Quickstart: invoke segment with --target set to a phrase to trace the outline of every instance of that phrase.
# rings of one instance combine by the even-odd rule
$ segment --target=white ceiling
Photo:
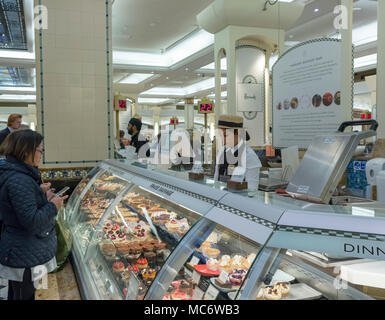
[[[112,12],[112,20],[113,48],[115,52],[120,50],[134,52],[150,53],[159,55],[167,53],[192,35],[197,33],[196,15],[215,0],[114,0]],[[152,77],[138,84],[116,84],[114,89],[124,93],[139,94],[152,88],[160,87],[175,88],[185,88],[214,76],[213,71],[207,70],[203,71],[199,69],[214,61],[213,45],[210,45],[174,65],[157,67],[142,65],[114,64],[114,81],[118,81],[134,73],[154,73]],[[295,43],[321,36],[329,36],[336,32],[333,27],[333,20],[335,16],[333,12],[335,6],[340,4],[340,0],[293,0],[306,4],[303,14],[293,27],[286,32],[285,40]],[[355,2],[355,8],[362,8],[354,10],[354,29],[377,21],[377,2],[369,0],[359,0]],[[30,52],[24,54],[17,59],[15,53],[10,57],[8,53],[0,49],[0,65],[4,66],[17,64],[32,67],[34,63],[34,51],[31,47]],[[356,48],[356,57],[376,54],[376,42],[371,42]],[[29,29],[33,29],[31,14],[31,6],[32,0],[26,0],[29,4],[27,13]],[[199,96],[211,93],[212,89],[200,91]],[[31,94],[28,92],[20,92],[20,94]],[[241,4],[242,0],[236,0]]]
[[[182,41],[197,28],[195,16],[214,0],[115,0],[113,8],[113,49],[118,50],[139,51],[143,52],[164,53],[164,50]],[[148,73],[150,69],[156,76],[136,85],[116,85],[120,92],[141,93],[155,87],[179,88],[184,87],[208,78],[215,74],[211,71],[201,72],[200,68],[214,61],[213,46],[204,50],[203,54],[199,54],[182,61],[177,67],[173,66],[167,68],[128,66],[119,65],[115,72],[122,76],[137,72]],[[319,37],[333,35],[336,31],[333,26],[333,21],[336,15],[332,12],[336,6],[340,4],[340,0],[295,0],[306,4],[303,14],[293,27],[286,32],[285,41],[295,43]],[[368,24],[377,20],[377,2],[369,0],[355,0],[354,22],[354,28]],[[356,57],[376,53],[376,43],[370,43],[356,49]],[[207,94],[212,89],[200,93],[200,95]]]
[[[115,0],[113,6],[112,15],[113,49],[135,50],[159,53],[198,28],[196,21],[196,15],[214,1],[212,0]]]

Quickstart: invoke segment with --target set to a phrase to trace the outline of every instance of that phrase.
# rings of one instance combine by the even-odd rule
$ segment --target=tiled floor
[[[48,275],[48,282],[47,289],[43,289],[37,290],[35,296],[36,300],[81,300],[80,294],[78,288],[73,270],[71,265],[68,261],[62,271],[56,273],[52,273]]]

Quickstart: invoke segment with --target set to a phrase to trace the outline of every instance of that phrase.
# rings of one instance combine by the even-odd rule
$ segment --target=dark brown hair
[[[21,120],[22,116],[21,114],[11,114],[8,118],[7,126],[10,127],[14,121],[15,123],[15,121],[20,118]]]
[[[1,146],[0,150],[0,154],[6,157],[12,156],[18,160],[24,162],[31,153],[33,158],[34,158],[36,150],[42,142],[43,138],[40,134],[30,129],[22,130],[15,131],[8,135]]]

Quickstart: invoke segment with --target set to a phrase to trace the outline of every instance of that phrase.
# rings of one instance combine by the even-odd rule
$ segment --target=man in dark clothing
[[[18,114],[11,114],[8,119],[7,126],[8,127],[0,131],[0,145],[1,145],[8,135],[12,132],[19,129],[21,127],[22,119],[22,115]]]
[[[148,142],[141,134],[140,136],[140,132],[142,125],[141,119],[133,118],[129,121],[127,129],[128,132],[131,136],[131,141],[130,145],[134,147],[135,148],[135,152],[138,156],[138,158],[141,158],[150,157],[150,150]]]

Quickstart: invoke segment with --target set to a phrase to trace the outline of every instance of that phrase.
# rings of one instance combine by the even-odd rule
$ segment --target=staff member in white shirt
[[[246,130],[243,126],[243,118],[239,116],[227,115],[220,115],[218,122],[218,129],[222,130],[224,143],[223,147],[220,148],[217,154],[217,160],[214,178],[217,181],[227,182],[233,175],[236,175],[238,179],[243,176],[243,181],[247,181],[249,190],[258,190],[259,176],[259,171],[262,166],[260,160],[256,154],[246,143],[250,138]]]

